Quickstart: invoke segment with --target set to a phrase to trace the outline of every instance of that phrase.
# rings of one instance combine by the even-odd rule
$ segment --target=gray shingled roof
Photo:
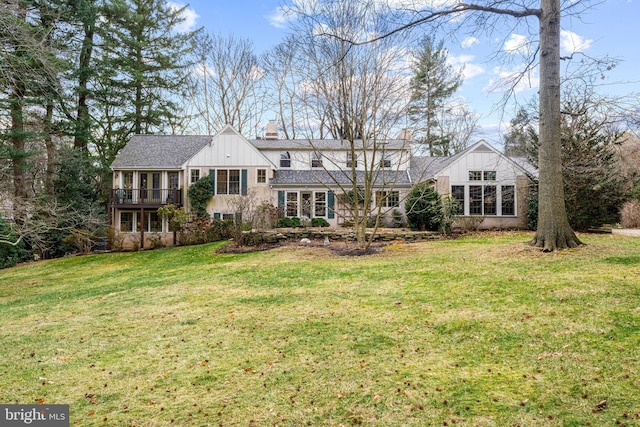
[[[526,157],[516,156],[512,157],[508,157],[517,164],[523,169],[531,176],[535,178],[539,177],[538,176],[538,171],[529,161]]]
[[[463,156],[468,152],[475,150],[482,143],[490,145],[483,141],[480,141],[451,156],[445,157],[412,156],[410,167],[411,178],[413,182],[425,181],[434,178],[439,171],[450,165]],[[521,168],[528,174],[537,178],[537,171],[525,157],[506,157]]]
[[[161,169],[175,169],[179,168],[189,159],[204,147],[212,140],[213,136],[165,135],[134,135],[124,148],[119,153],[111,165],[111,169],[120,169],[135,168],[142,169],[146,168]]]
[[[258,140],[249,140],[255,147],[261,150],[304,150],[315,149],[319,151],[326,150],[346,150],[350,149],[350,143],[345,140],[319,139],[315,139],[273,140],[256,139]],[[410,148],[410,144],[402,140],[394,140],[386,141],[387,148],[394,149]],[[362,148],[362,141],[358,140],[354,142],[357,150]],[[378,142],[378,150],[382,149],[380,142]]]
[[[334,171],[316,170],[276,170],[274,176],[270,183],[275,186],[284,185],[320,185],[333,186],[336,182],[342,185],[350,185],[352,182],[350,169],[342,171],[338,170]],[[380,172],[375,181],[375,185],[381,186],[385,183],[399,186],[412,184],[406,171],[385,170]],[[364,184],[364,171],[357,171],[356,180],[359,185]]]
[[[436,172],[447,166],[449,164],[455,159],[452,157],[440,157],[418,156],[412,156],[410,164],[410,170],[411,180],[414,182],[419,182],[428,180],[434,178]]]

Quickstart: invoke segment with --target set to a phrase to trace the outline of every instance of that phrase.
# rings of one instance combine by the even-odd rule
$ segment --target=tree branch
[[[477,4],[459,3],[450,9],[440,10],[431,12],[420,18],[398,27],[388,32],[362,42],[350,41],[353,45],[361,45],[375,42],[395,34],[438,19],[444,17],[455,14],[471,11],[485,12],[494,14],[511,16],[517,18],[532,16],[540,17],[542,13],[542,9],[533,9],[527,8],[519,10],[506,9],[481,5]],[[340,36],[328,33],[323,33],[323,35],[328,35],[343,40]]]

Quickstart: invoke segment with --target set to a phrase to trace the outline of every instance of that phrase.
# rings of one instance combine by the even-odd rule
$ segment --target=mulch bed
[[[255,252],[269,250],[280,247],[290,246],[308,248],[324,248],[329,250],[337,256],[345,256],[350,257],[371,255],[379,253],[381,248],[393,242],[375,242],[366,250],[362,250],[358,249],[355,242],[332,241],[329,245],[324,245],[324,240],[316,239],[311,239],[307,242],[288,240],[273,244],[263,244],[255,246],[237,246],[233,241],[217,250],[216,253],[233,254],[238,254]]]

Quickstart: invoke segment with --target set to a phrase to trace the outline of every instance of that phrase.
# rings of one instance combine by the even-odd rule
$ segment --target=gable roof
[[[466,149],[448,157],[413,156],[411,162],[411,179],[415,182],[432,179],[439,175],[443,170],[457,161],[466,155],[473,152],[488,152],[493,153],[505,159],[513,164],[524,173],[530,176],[537,176],[537,172],[533,166],[523,157],[509,157],[500,152],[484,140],[480,140]]]
[[[212,136],[166,135],[134,135],[131,139],[116,157],[111,165],[111,169],[126,169],[130,168],[143,169],[180,169],[184,163],[204,147],[212,141]]]
[[[231,125],[227,124],[212,138],[211,143],[212,145],[216,144],[220,145],[229,144],[236,145],[236,149],[241,146],[247,149],[247,153],[253,153],[254,159],[257,158],[261,160],[265,165],[268,165],[275,169],[275,165],[257,146],[247,139]]]

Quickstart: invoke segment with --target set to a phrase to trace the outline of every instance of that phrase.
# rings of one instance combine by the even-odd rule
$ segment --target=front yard
[[[271,426],[330,425],[422,426],[426,425],[527,426],[640,425],[640,239],[607,235],[580,235],[587,247],[544,255],[524,244],[530,233],[479,233],[458,239],[389,245],[373,256],[340,257],[325,248],[289,246],[247,254],[215,254],[220,244],[67,258],[0,270],[0,322],[2,329],[0,360],[0,403],[71,404],[71,425],[125,426],[206,425]]]

